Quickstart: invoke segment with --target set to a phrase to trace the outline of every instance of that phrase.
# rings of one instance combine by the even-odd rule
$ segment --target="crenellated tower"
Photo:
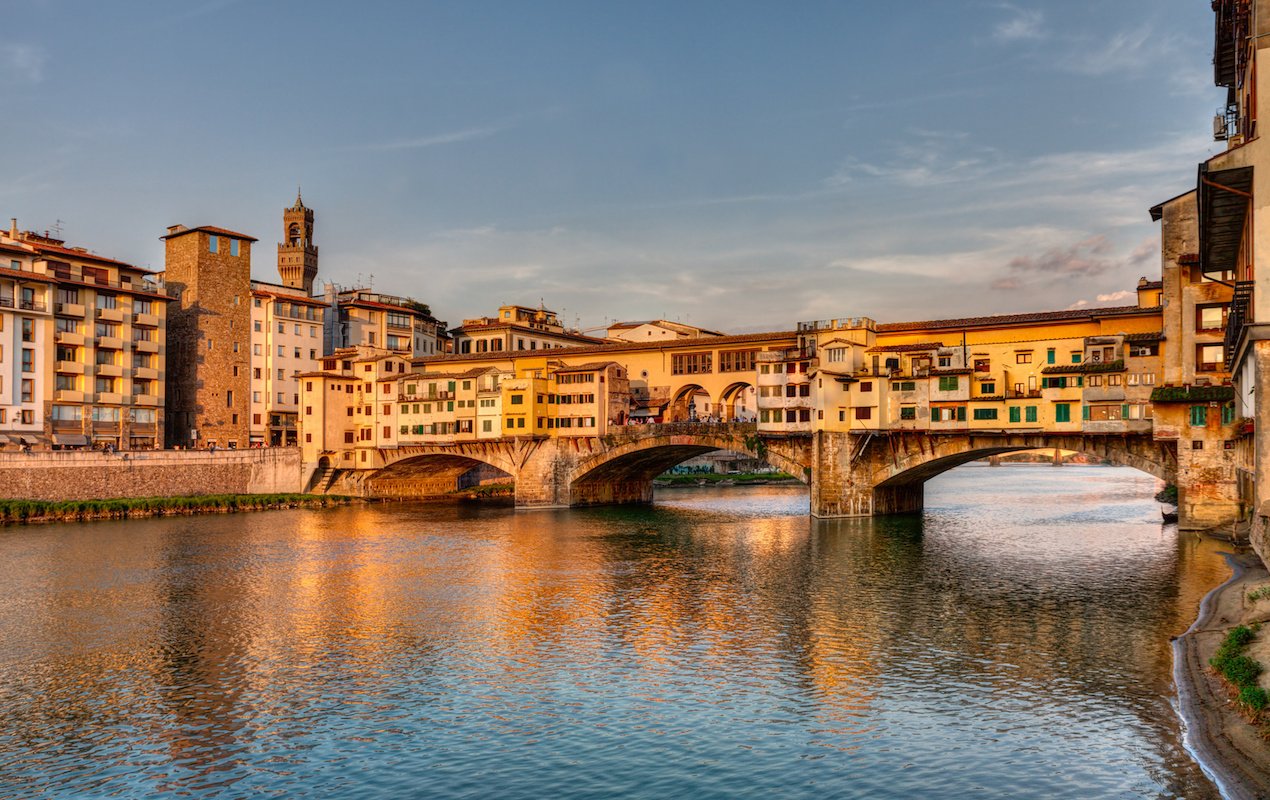
[[[284,241],[278,244],[278,271],[283,284],[295,288],[302,288],[306,294],[312,294],[313,284],[318,271],[318,248],[313,242],[314,211],[303,204],[299,191],[294,205],[283,212]]]

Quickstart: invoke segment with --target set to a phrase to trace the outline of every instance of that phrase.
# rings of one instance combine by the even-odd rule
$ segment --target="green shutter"
[[[958,406],[956,409],[956,420],[962,422],[966,421],[966,406]]]
[[[1076,379],[1076,387],[1083,387],[1084,383],[1084,377],[1079,375]]]
[[[1086,406],[1082,406],[1082,420],[1086,421],[1090,420],[1091,413],[1089,405],[1084,405]]]
[[[1130,415],[1129,408],[1129,404],[1123,404],[1121,409],[1122,413],[1122,420],[1128,420]]]
[[[1056,364],[1056,351],[1053,347],[1047,350],[1047,364]]]
[[[1028,406],[1025,411],[1026,411],[1025,417],[1027,422],[1038,422],[1037,406]]]
[[[1065,403],[1055,404],[1055,422],[1059,423],[1070,422],[1070,405]]]
[[[1196,405],[1191,407],[1190,414],[1190,424],[1193,426],[1205,426],[1207,421],[1207,406]]]
[[[1020,407],[1009,407],[1009,422],[1013,423],[1017,423],[1021,421],[1021,412]]]

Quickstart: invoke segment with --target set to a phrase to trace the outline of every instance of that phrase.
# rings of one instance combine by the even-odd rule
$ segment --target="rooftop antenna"
[[[62,239],[62,231],[64,223],[60,218],[55,220],[55,223],[52,229],[55,234],[56,238]]]
[[[372,272],[368,278],[368,288],[373,289],[374,274]]]

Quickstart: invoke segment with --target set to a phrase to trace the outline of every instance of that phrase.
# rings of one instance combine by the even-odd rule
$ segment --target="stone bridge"
[[[486,476],[502,475],[515,484],[515,505],[527,508],[651,502],[653,478],[680,462],[709,451],[728,450],[758,458],[810,485],[812,515],[819,517],[867,516],[922,511],[924,482],[947,470],[977,459],[1018,451],[1056,448],[1084,453],[1116,465],[1128,466],[1179,486],[1182,526],[1204,527],[1225,514],[1223,493],[1210,491],[1211,476],[1179,475],[1175,443],[1152,440],[1151,434],[1116,434],[898,431],[857,434],[826,432],[782,436],[760,435],[753,424],[672,423],[628,426],[603,437],[521,437],[402,447],[380,451],[380,466],[372,470],[349,470],[325,490],[376,497],[419,497],[440,495],[455,489],[460,477],[480,467]]]

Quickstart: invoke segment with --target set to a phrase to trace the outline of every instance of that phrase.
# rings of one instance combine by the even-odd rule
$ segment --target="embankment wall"
[[[133,451],[110,454],[83,451],[16,453],[0,453],[0,498],[44,500],[48,501],[229,494],[297,493],[304,490],[305,481],[299,448],[266,448],[249,450],[187,451]]]

